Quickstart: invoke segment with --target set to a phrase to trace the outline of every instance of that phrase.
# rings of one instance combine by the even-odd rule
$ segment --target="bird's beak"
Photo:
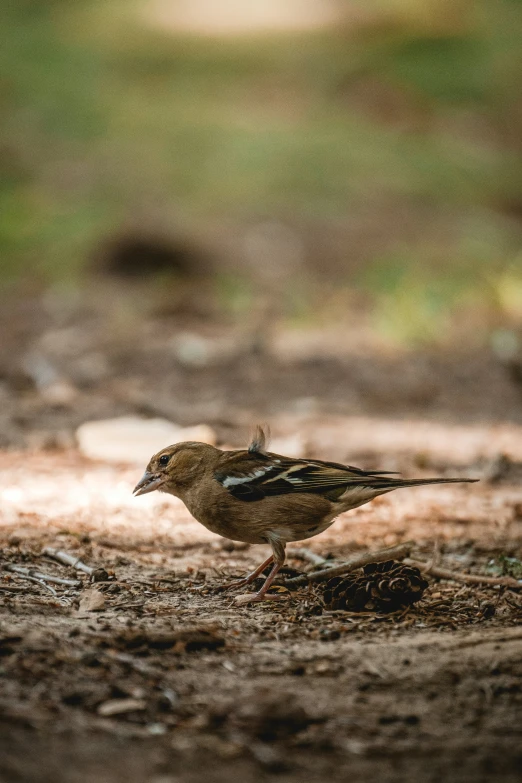
[[[159,488],[163,481],[163,477],[157,474],[153,474],[146,471],[134,489],[133,493],[135,497],[154,491]]]

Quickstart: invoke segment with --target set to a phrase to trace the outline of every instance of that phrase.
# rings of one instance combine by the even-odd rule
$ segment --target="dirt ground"
[[[0,598],[1,708],[0,780],[49,782],[129,781],[159,783],[277,779],[281,781],[466,781],[519,780],[522,763],[522,595],[518,590],[429,579],[430,585],[419,604],[394,614],[331,612],[321,606],[321,589],[301,588],[277,603],[237,608],[232,594],[219,592],[219,584],[261,562],[264,547],[246,547],[217,538],[195,522],[177,499],[155,494],[133,499],[131,492],[141,469],[88,462],[76,450],[0,453],[2,506]],[[413,539],[415,556],[463,573],[521,576],[522,535],[521,432],[517,425],[463,425],[456,431],[441,424],[353,419],[295,419],[285,418],[280,435],[298,427],[307,439],[307,453],[400,470],[410,475],[448,475],[455,471],[483,479],[479,484],[402,490],[340,517],[332,528],[309,543],[312,551],[341,560],[355,553]],[[49,545],[107,572],[92,585],[89,576],[44,554]],[[27,580],[6,567],[15,565],[82,583],[74,586]],[[289,549],[288,565],[303,570],[313,567]]]
[[[395,613],[330,611],[323,605],[321,588],[302,588],[284,594],[281,602],[239,608],[218,586],[261,562],[264,547],[245,547],[215,537],[194,521],[179,501],[156,493],[133,499],[132,490],[144,467],[88,461],[76,448],[74,430],[84,421],[124,415],[162,416],[182,425],[209,423],[223,446],[242,446],[253,422],[269,421],[275,437],[297,446],[300,454],[418,476],[465,476],[482,479],[479,483],[400,490],[339,518],[327,532],[307,543],[313,552],[340,561],[355,554],[413,540],[412,557],[462,573],[522,579],[522,408],[520,360],[503,361],[484,349],[422,352],[383,351],[360,342],[360,332],[279,331],[262,347],[219,328],[159,318],[135,323],[101,304],[98,311],[35,301],[3,308],[0,370],[0,781],[167,783],[234,780],[327,781],[516,781],[522,766],[522,597],[520,589],[429,578],[429,586],[418,604]],[[97,571],[98,580],[45,554],[46,546],[66,552]],[[288,566],[306,571],[314,566],[294,554],[289,546]],[[37,572],[72,583],[38,580]]]

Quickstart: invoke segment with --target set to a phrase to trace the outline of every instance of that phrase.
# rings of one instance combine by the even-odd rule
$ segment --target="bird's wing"
[[[269,496],[297,493],[306,493],[327,494],[337,490],[342,490],[348,486],[385,486],[388,480],[382,473],[364,471],[355,467],[315,460],[295,460],[275,454],[263,452],[234,452],[224,458],[214,475],[217,481],[238,499],[246,501],[257,501]]]

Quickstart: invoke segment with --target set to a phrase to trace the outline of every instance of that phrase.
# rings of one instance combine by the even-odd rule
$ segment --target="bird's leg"
[[[283,565],[285,560],[285,544],[278,539],[274,538],[269,539],[273,552],[273,558],[274,563],[271,571],[261,589],[256,593],[249,594],[238,596],[235,600],[236,605],[243,605],[248,603],[259,602],[266,600],[280,600],[284,596],[268,594],[268,591],[274,580],[277,574]],[[266,566],[266,563],[262,565]]]
[[[223,586],[222,590],[228,590],[243,587],[249,584],[257,578],[263,571],[266,567],[272,563],[273,559],[274,559],[272,554],[268,559],[264,561],[261,565],[252,572],[242,579],[236,580]]]

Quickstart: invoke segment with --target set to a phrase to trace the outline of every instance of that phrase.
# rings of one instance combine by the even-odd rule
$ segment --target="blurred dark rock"
[[[203,253],[195,247],[186,239],[175,239],[136,233],[129,233],[110,238],[100,250],[94,264],[95,271],[122,278],[137,279],[165,272],[173,273],[182,276],[191,276],[200,272],[204,264]]]

